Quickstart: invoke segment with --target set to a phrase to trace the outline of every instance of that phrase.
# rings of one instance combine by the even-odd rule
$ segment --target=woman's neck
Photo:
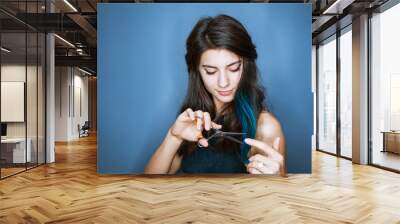
[[[216,113],[217,115],[221,115],[221,113],[224,113],[224,108],[226,105],[226,104],[220,101],[215,98],[214,99],[214,104],[216,109]]]
[[[232,108],[231,109],[230,105],[226,105],[226,104],[220,107],[221,108],[216,107],[216,117],[221,117],[230,112],[231,112]]]
[[[215,106],[216,110],[216,114],[218,118],[220,116],[223,114],[220,113],[224,113],[223,109],[223,105],[215,105],[216,107]]]

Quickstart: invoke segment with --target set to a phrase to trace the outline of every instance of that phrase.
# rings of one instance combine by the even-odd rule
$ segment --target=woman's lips
[[[232,91],[233,90],[228,90],[230,91],[218,91],[218,93],[222,96],[227,96],[231,95]]]

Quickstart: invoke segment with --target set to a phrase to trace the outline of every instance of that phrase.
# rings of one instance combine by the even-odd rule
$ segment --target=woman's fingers
[[[249,167],[248,165],[247,170],[250,174],[262,174],[259,170],[250,166]]]
[[[279,168],[277,169],[269,164],[265,164],[260,162],[254,161],[252,162],[251,162],[247,165],[247,169],[249,173],[256,174],[275,174],[279,173]]]
[[[279,153],[271,147],[271,146],[264,142],[259,140],[248,138],[246,138],[245,141],[248,145],[253,146],[259,151],[264,154],[268,156],[272,156],[276,154],[277,153]]]
[[[279,152],[279,147],[280,139],[279,137],[274,140],[272,148],[269,144],[262,141],[247,138],[245,141],[248,144],[252,146],[249,160],[248,169],[255,169],[259,172],[266,174],[275,174],[279,173],[284,164],[284,160],[283,156]]]
[[[251,166],[250,163],[247,165],[247,172],[249,172],[251,174],[264,174],[254,166]]]
[[[208,143],[207,139],[203,138],[199,139],[198,143],[204,147],[208,147]]]
[[[196,124],[196,128],[201,131],[202,130],[203,122],[204,124],[203,119],[203,112],[200,110],[196,111],[195,110]]]
[[[208,112],[204,112],[203,114],[204,118],[204,127],[206,131],[207,129],[207,131],[211,129],[211,121],[212,123],[210,115]]]
[[[252,170],[253,171],[252,174],[266,174],[275,175],[279,172],[265,166],[257,164],[253,165],[254,164],[249,164],[248,169],[248,170]]]
[[[203,120],[201,118],[197,118],[196,121],[196,128],[201,131],[203,128],[202,129],[203,124]]]
[[[187,108],[184,112],[180,114],[179,119],[182,123],[183,121],[185,125],[181,124],[181,132],[185,132],[185,130],[190,130],[191,133],[186,133],[186,135],[185,139],[189,139],[192,141],[197,141],[203,146],[208,147],[208,143],[207,139],[202,136],[202,132],[204,129],[208,131],[212,128],[214,129],[218,129],[222,128],[222,125],[217,124],[212,121],[210,113],[201,111],[201,110],[194,111],[190,108]],[[194,127],[198,130],[193,130],[193,126]],[[185,129],[188,128],[190,129]]]
[[[208,142],[206,138],[205,139],[201,132],[198,132],[197,137],[198,144],[199,144],[203,147],[208,147]]]
[[[191,120],[194,121],[195,124],[197,129],[201,131],[204,129],[208,131],[212,128],[215,129],[221,129],[222,127],[223,126],[212,121],[211,116],[208,112],[204,112],[200,110],[193,112],[190,108],[186,110],[187,114],[189,115]]]
[[[253,167],[257,169],[263,173],[268,174],[275,174],[279,173],[280,167],[281,166],[279,162],[269,158],[265,156],[260,154],[257,154],[249,158],[250,164],[249,162],[248,166]]]
[[[280,137],[278,137],[274,140],[273,147],[274,149],[278,151],[279,151],[280,146],[279,148],[280,144]]]
[[[212,123],[212,128],[215,129],[221,129],[222,127],[222,125],[214,123],[213,121]]]
[[[185,111],[188,117],[193,121],[195,120],[195,115],[192,109],[191,108],[187,108],[189,109],[185,109],[187,110]]]
[[[252,152],[251,154],[262,154],[271,158],[281,163],[283,162],[283,156],[278,152],[279,148],[279,140],[275,140],[274,145],[274,147],[278,147],[276,149],[272,147],[266,143],[265,142],[249,138],[246,138],[245,141],[248,145],[253,146],[251,150],[256,152]]]
[[[203,130],[203,128],[208,131],[209,130],[212,128],[217,129],[223,128],[222,127],[222,125],[217,124],[213,122],[212,121],[210,114],[208,112],[204,112],[200,110],[197,111],[193,113],[195,114],[196,128],[199,130]]]

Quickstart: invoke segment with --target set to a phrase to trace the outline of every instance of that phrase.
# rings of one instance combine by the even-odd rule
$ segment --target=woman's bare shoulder
[[[283,136],[281,125],[277,118],[271,113],[266,111],[264,111],[260,113],[257,123],[257,134],[261,139],[272,140],[276,138],[276,137],[280,137]]]

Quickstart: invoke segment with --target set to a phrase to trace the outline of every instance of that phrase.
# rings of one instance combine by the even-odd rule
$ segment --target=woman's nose
[[[218,77],[218,85],[219,87],[224,88],[228,86],[229,85],[229,81],[226,73],[225,72],[221,72]]]

